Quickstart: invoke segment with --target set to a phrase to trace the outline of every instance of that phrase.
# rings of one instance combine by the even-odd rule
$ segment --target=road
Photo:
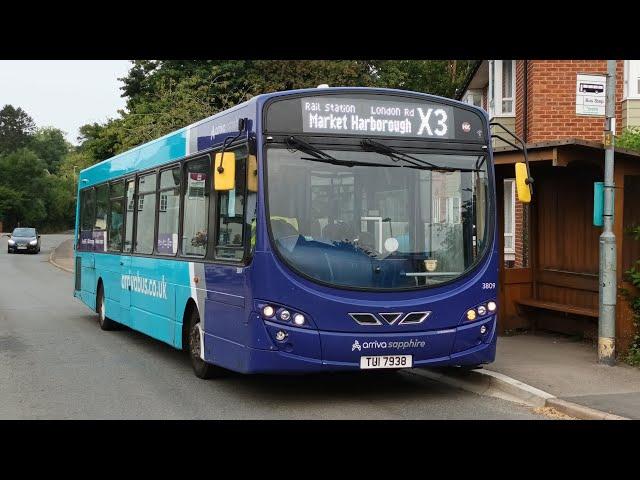
[[[50,251],[69,235],[42,235],[42,250],[39,255],[7,254],[7,238],[0,239],[0,419],[546,419],[529,408],[498,399],[485,397],[446,386],[406,372],[387,374],[346,373],[299,376],[249,376],[233,374],[218,380],[203,381],[193,375],[186,355],[160,342],[128,329],[110,332],[100,331],[94,313],[72,296],[73,275],[57,268],[48,262]]]

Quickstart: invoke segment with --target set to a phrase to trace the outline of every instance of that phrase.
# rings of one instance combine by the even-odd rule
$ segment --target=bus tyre
[[[97,300],[97,308],[98,318],[99,324],[101,329],[107,331],[116,329],[117,326],[115,322],[108,318],[106,315],[105,301],[103,288],[101,284],[98,289]]]
[[[198,311],[194,308],[191,313],[189,326],[188,349],[191,362],[195,374],[198,378],[205,379],[210,379],[220,375],[221,370],[220,367],[210,364],[201,359],[200,354],[201,343],[200,328],[200,320]]]

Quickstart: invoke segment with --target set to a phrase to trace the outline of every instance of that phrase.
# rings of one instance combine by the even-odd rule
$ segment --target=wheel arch
[[[194,310],[200,314],[196,303],[193,298],[189,297],[186,303],[183,311],[181,333],[181,338],[180,336],[181,343],[179,347],[184,351],[187,347],[188,343],[189,327],[189,320],[191,315]]]

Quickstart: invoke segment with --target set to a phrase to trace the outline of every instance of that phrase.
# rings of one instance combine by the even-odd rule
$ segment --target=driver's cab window
[[[215,259],[234,261],[242,261],[244,257],[244,248],[248,243],[255,246],[255,227],[256,193],[247,191],[247,163],[248,153],[246,147],[241,147],[233,150],[236,160],[235,171],[235,187],[232,191],[218,191],[217,220],[217,234],[215,252]],[[245,223],[245,210],[248,216]]]

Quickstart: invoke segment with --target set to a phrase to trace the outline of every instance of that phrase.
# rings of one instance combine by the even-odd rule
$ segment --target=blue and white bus
[[[97,313],[101,329],[109,330],[122,324],[189,353],[196,376],[207,379],[227,370],[242,372],[301,372],[456,365],[472,367],[494,361],[496,346],[497,284],[499,257],[496,224],[496,199],[489,121],[485,111],[470,105],[430,95],[389,89],[351,88],[321,88],[272,93],[263,95],[85,169],[79,175],[75,254],[75,296]]]

